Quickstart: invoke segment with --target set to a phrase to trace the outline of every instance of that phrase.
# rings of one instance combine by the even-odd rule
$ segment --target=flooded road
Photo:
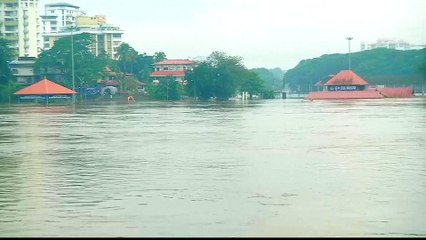
[[[20,106],[0,106],[0,237],[31,236],[37,237],[96,236],[130,237],[141,236],[426,236],[426,98],[411,99],[396,99],[339,101],[270,100],[266,101],[211,103],[195,103],[137,102],[133,104],[105,104],[101,105],[36,107]]]

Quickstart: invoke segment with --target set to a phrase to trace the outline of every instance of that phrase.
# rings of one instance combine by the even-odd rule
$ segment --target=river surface
[[[0,106],[0,237],[106,236],[119,237],[152,236],[236,236],[426,236],[426,98],[342,101],[306,101],[301,99],[194,103],[178,102],[137,102],[133,104],[111,103],[81,106]]]

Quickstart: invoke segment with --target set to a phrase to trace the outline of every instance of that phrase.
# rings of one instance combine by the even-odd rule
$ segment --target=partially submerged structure
[[[49,100],[58,99],[70,99],[76,92],[61,85],[51,81],[46,78],[37,82],[18,91],[13,94],[19,97],[19,103],[22,100],[35,100],[36,104],[39,100],[44,101],[47,105],[49,102]]]
[[[393,98],[409,98],[414,97],[414,89],[410,87],[402,88],[386,88],[370,87],[366,81],[351,70],[344,70],[329,79],[324,85],[323,91],[311,92],[304,98],[310,100],[318,100],[341,99],[370,99]]]

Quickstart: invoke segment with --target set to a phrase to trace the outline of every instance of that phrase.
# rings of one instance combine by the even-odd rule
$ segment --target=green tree
[[[264,83],[265,88],[267,89],[280,90],[284,88],[283,78],[285,71],[279,68],[270,69],[262,68],[256,68],[249,70],[258,74],[260,78]]]
[[[209,63],[205,62],[201,62],[199,65],[190,71],[186,71],[185,75],[188,82],[186,87],[187,95],[192,97],[202,99],[200,100],[205,100],[209,99],[214,96],[213,87],[213,73],[214,69],[210,65]]]
[[[152,98],[158,100],[164,100],[168,101],[173,100],[180,100],[181,96],[180,89],[180,85],[176,80],[175,82],[174,77],[170,76],[168,76],[163,79],[162,79],[158,85],[149,85],[148,88],[148,93],[151,97]]]
[[[132,47],[128,44],[126,43],[122,43],[118,48],[117,52],[118,52],[119,57],[118,62],[119,60],[119,66],[121,71],[125,73],[130,73],[134,74],[136,72],[134,72],[136,61],[138,54],[138,52]]]
[[[9,61],[11,61],[15,55],[15,53],[12,48],[9,47],[9,43],[6,39],[2,38],[0,38],[0,102],[4,102],[5,101],[10,100],[11,96],[12,96],[13,92],[17,90],[17,85],[9,67]]]
[[[263,82],[258,75],[254,72],[249,72],[248,75],[244,80],[241,85],[241,91],[246,92],[248,92],[250,100],[251,99],[253,99],[253,95],[260,95],[263,91],[264,89]]]
[[[163,52],[155,52],[153,58],[155,59],[153,59],[155,63],[163,61],[167,59],[167,57],[165,53]]]
[[[113,59],[104,51],[100,53],[99,54],[97,58],[101,66],[107,67],[112,70],[111,71],[115,72],[119,72],[120,71],[118,61]]]
[[[104,69],[105,63],[93,54],[90,50],[93,40],[88,33],[84,33],[70,37],[72,36],[63,37],[57,40],[51,49],[42,52],[34,65],[34,72],[35,72],[41,75],[52,76],[59,74],[63,79],[59,81],[70,88],[72,87],[72,60],[74,57],[74,73],[75,87],[95,84],[100,74]],[[74,56],[71,55],[71,42],[73,42],[73,48]]]
[[[137,68],[136,70],[137,78],[143,82],[148,83],[150,82],[150,75],[153,70],[153,66],[152,65],[154,62],[154,58],[153,56],[149,56],[145,53],[141,54],[139,54],[136,58]]]
[[[186,75],[188,82],[187,92],[191,97],[195,93],[198,98],[202,100],[206,100],[211,98],[215,98],[218,100],[227,100],[236,94],[238,88],[248,75],[248,71],[242,63],[242,58],[235,56],[228,56],[222,52],[215,51],[208,57],[206,61],[202,62]]]

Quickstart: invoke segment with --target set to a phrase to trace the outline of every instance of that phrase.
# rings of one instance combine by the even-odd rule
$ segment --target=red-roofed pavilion
[[[334,76],[323,85],[327,88],[323,91],[311,92],[304,98],[311,100],[320,100],[343,99],[370,99],[391,98],[389,97],[398,98],[407,98],[414,97],[414,88],[395,88],[367,89],[368,83],[367,82],[351,70],[343,70]]]
[[[328,90],[332,91],[343,90],[364,90],[368,83],[354,72],[350,70],[342,70],[325,83],[324,86],[326,86]]]
[[[13,94],[21,97],[18,99],[37,99],[44,99],[47,105],[49,99],[70,98],[70,95],[76,94],[76,92],[61,85],[49,80],[45,78],[44,79],[22,89]]]

